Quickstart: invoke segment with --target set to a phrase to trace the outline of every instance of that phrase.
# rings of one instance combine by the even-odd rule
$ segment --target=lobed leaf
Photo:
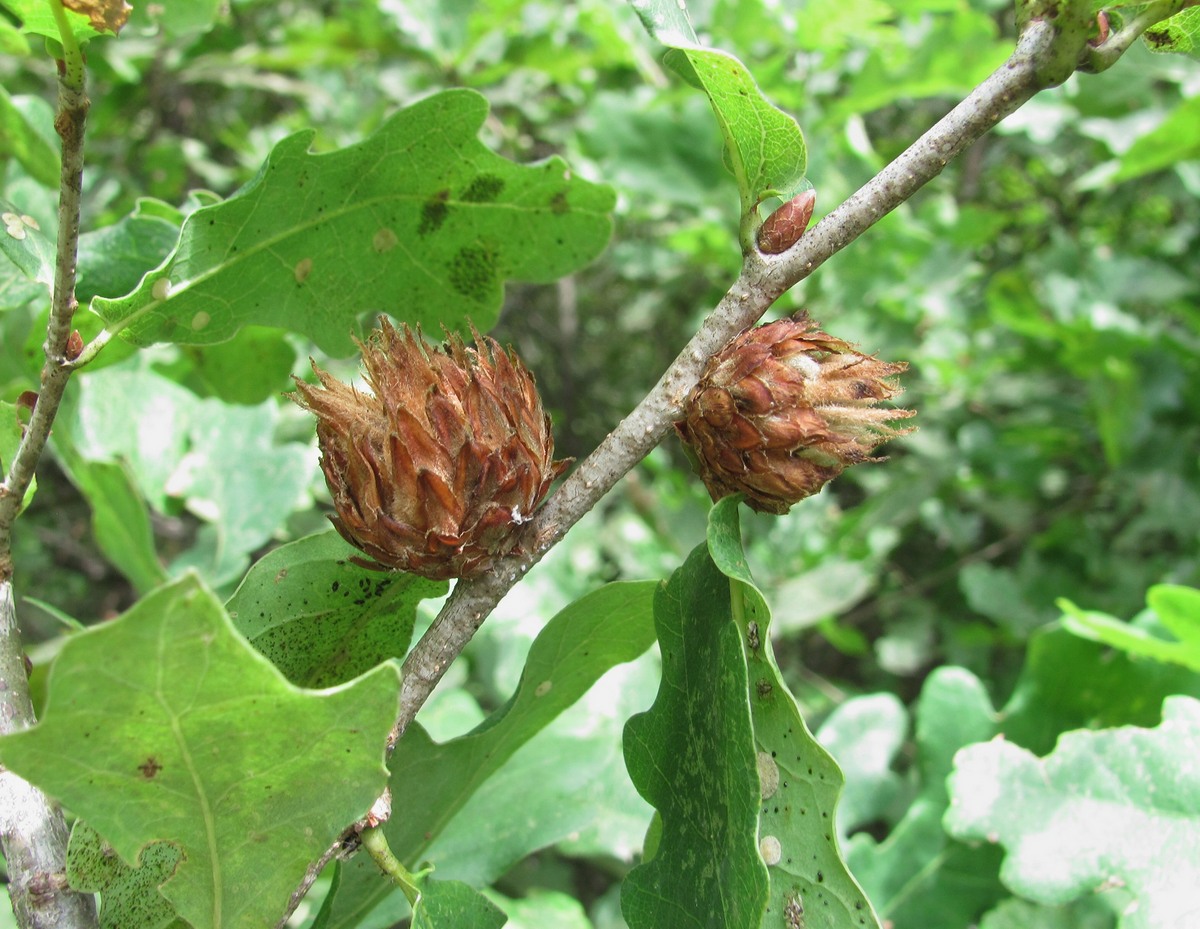
[[[178,918],[173,907],[158,891],[158,887],[171,878],[183,857],[181,850],[167,841],[151,844],[142,849],[136,868],[121,860],[96,831],[82,821],[77,821],[72,829],[66,857],[66,872],[71,888],[100,895],[99,921],[101,929],[187,929],[187,924]]]
[[[275,923],[305,871],[349,823],[364,814],[385,787],[384,746],[397,709],[397,671],[385,666],[341,688],[314,693],[293,687],[236,633],[218,600],[191,575],[146,597],[120,618],[69,638],[51,670],[48,703],[38,726],[0,739],[0,760],[71,808],[108,841],[128,866],[135,866],[148,847],[168,842],[184,855],[161,893],[195,929],[257,929]]]
[[[38,35],[49,39],[56,43],[62,38],[47,0],[4,0],[0,4],[11,12],[21,24],[21,31],[28,35]],[[77,41],[82,43],[103,33],[94,27],[87,15],[66,8],[64,12],[71,31]]]
[[[964,840],[985,840],[1003,845],[1007,853],[1000,875],[1006,886],[1027,899],[1044,904],[1060,904],[1092,894],[1100,887],[1122,887],[1136,898],[1136,905],[1125,908],[1120,920],[1121,929],[1153,929],[1189,925],[1200,912],[1200,770],[1193,761],[1200,753],[1200,701],[1176,695],[1165,700],[1162,723],[1152,730],[1133,727],[1063,733],[1054,751],[1043,760],[1006,740],[971,746],[958,753],[948,786],[952,804],[944,819],[948,833]]]
[[[631,929],[671,926],[719,926],[740,929],[759,926],[768,902],[769,882],[758,841],[759,804],[762,799],[741,633],[732,620],[728,579],[715,566],[705,546],[699,546],[655,595],[654,617],[663,663],[661,687],[652,708],[626,722],[624,748],[629,775],[643,797],[655,807],[662,821],[656,849],[646,848],[647,861],[630,871],[622,887],[622,912]]]
[[[516,165],[487,150],[476,137],[489,109],[485,99],[471,90],[445,91],[397,112],[364,142],[327,154],[310,153],[311,130],[281,140],[251,183],[228,200],[193,212],[184,222],[176,250],[131,293],[118,299],[96,298],[91,304],[110,330],[139,345],[163,341],[196,344],[224,341],[248,324],[280,327],[302,333],[330,354],[349,354],[365,313],[388,313],[411,323],[465,329],[468,318],[484,331],[496,321],[506,279],[543,282],[563,276],[593,259],[608,242],[614,198],[610,189],[575,178],[558,157],[532,167]]]
[[[732,584],[735,625],[743,642],[754,741],[747,748],[755,754],[763,786],[757,834],[765,849],[772,838],[769,873],[768,926],[787,925],[788,916],[802,912],[806,929],[879,929],[871,904],[849,871],[839,845],[834,814],[843,790],[844,777],[836,762],[812,735],[778,669],[771,645],[769,608],[753,582],[741,545],[738,496],[720,500],[710,511],[707,543],[716,566]]]
[[[402,659],[407,652],[420,600],[444,596],[448,586],[445,581],[432,581],[412,575],[361,567],[352,560],[359,553],[331,529],[276,548],[254,564],[225,606],[239,631],[291,681],[299,686],[321,687],[344,683],[391,658]]]

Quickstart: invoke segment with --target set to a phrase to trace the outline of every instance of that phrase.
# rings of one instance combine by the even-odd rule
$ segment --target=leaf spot
[[[418,227],[418,235],[425,236],[436,231],[441,227],[448,215],[449,209],[446,202],[449,197],[449,190],[443,189],[427,200],[422,207],[420,223]]]
[[[468,202],[486,203],[494,201],[505,187],[505,181],[498,176],[490,174],[481,174],[474,179],[461,196],[462,200]]]
[[[295,264],[293,271],[294,278],[297,284],[303,284],[310,275],[313,267],[313,259],[310,257],[305,257]]]
[[[774,795],[779,787],[780,777],[778,765],[769,753],[763,752],[757,752],[757,767],[760,781],[762,798],[767,799]]]
[[[391,228],[385,227],[381,227],[374,235],[372,241],[372,246],[375,251],[379,253],[386,253],[395,247],[398,243],[398,238],[395,232]]]
[[[488,294],[495,281],[496,271],[494,254],[485,248],[478,246],[466,246],[458,251],[452,260],[449,270],[449,278],[454,289],[467,298],[483,303],[487,301]]]
[[[162,770],[163,766],[155,756],[150,756],[137,768],[145,780],[152,780]]]

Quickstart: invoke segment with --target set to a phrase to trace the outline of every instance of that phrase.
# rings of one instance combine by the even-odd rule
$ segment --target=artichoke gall
[[[520,527],[535,510],[570,462],[554,460],[549,417],[545,414],[532,376],[516,356],[475,331],[473,348],[449,332],[444,346],[431,347],[406,326],[399,330],[384,318],[361,348],[369,394],[348,386],[314,365],[320,386],[297,380],[296,402],[316,415],[322,467],[337,513],[329,518],[341,535],[380,565],[436,579],[473,576],[487,571],[497,557],[522,551]]]
[[[879,460],[870,455],[879,444],[913,429],[894,426],[892,421],[911,417],[914,411],[876,406],[902,392],[894,378],[907,368],[906,363],[889,363],[853,350],[849,344],[822,331],[806,314],[744,330],[709,360],[698,383],[687,398],[684,418],[674,424],[678,433],[697,458],[699,472],[714,501],[735,493],[745,494],[747,504],[756,511],[783,514],[798,501],[819,491],[823,485],[854,463]]]

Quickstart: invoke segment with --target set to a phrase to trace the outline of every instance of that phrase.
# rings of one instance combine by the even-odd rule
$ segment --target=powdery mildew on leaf
[[[1008,851],[1000,875],[1006,885],[1024,898],[1047,904],[1062,904],[1107,888],[1120,888],[1135,899],[1121,916],[1120,929],[1170,929],[1195,925],[1200,918],[1200,722],[1200,700],[1176,695],[1165,700],[1162,724],[1152,730],[1130,727],[1096,731],[1077,730],[1062,734],[1054,751],[1043,760],[1011,743],[999,740],[967,747],[958,753],[949,783],[952,804],[944,820],[948,833],[960,839],[1000,843]]]

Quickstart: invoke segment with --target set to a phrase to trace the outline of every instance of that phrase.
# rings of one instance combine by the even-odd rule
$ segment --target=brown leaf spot
[[[125,24],[133,8],[123,0],[63,0],[63,6],[67,9],[86,15],[92,28],[98,31],[117,33]]]
[[[142,764],[137,767],[143,778],[150,780],[154,779],[159,772],[164,768],[156,757],[151,755]]]
[[[378,253],[386,253],[395,247],[398,243],[398,238],[395,232],[391,228],[385,227],[381,227],[374,235],[372,241],[372,247]]]

